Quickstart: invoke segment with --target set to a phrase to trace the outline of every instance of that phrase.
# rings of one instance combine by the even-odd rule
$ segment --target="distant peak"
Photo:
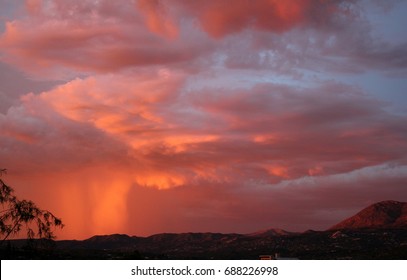
[[[273,236],[280,236],[289,235],[293,233],[286,231],[282,229],[276,228],[270,228],[268,229],[262,230],[255,232],[247,234],[245,235],[250,236],[255,236],[260,237],[260,236],[264,237]]]
[[[336,225],[330,228],[331,230],[344,229],[374,228],[377,227],[394,227],[407,226],[407,203],[398,201],[390,200],[382,201],[371,205],[365,208],[359,212],[355,215],[349,218],[344,220]]]
[[[131,239],[131,237],[125,234],[113,234],[109,235],[95,235],[85,241],[97,242],[104,241],[102,242],[109,241],[115,241]]]

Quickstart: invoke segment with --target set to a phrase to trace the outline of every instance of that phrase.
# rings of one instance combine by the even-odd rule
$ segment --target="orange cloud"
[[[246,28],[252,28],[279,33],[296,27],[305,25],[310,26],[317,25],[322,23],[327,24],[335,17],[335,13],[340,13],[340,2],[349,2],[350,1],[339,1],[339,2],[314,0],[290,0],[286,1],[270,0],[249,1],[243,0],[239,0],[233,1],[233,5],[229,0],[211,1],[200,0],[194,1],[176,0],[170,1],[150,1],[150,9],[154,9],[157,13],[166,5],[176,11],[172,17],[182,15],[193,16],[198,20],[204,30],[214,37],[219,38],[223,37],[229,34],[236,33]],[[161,16],[161,21],[167,21],[170,15]],[[139,3],[145,3],[145,1],[139,1]]]
[[[224,53],[228,57],[232,54],[230,49],[224,50],[225,45],[208,38],[204,32],[219,39],[246,29],[254,29],[279,34],[297,27],[323,28],[325,30],[335,26],[335,18],[344,14],[340,5],[349,1],[292,0],[288,1],[264,0],[254,1],[238,0],[232,5],[227,0],[213,1],[158,0],[152,1],[139,0],[136,5],[132,1],[114,2],[105,0],[97,1],[62,1],[58,0],[44,1],[31,0],[26,2],[27,13],[19,18],[6,23],[5,31],[0,38],[0,49],[4,54],[2,60],[17,66],[35,77],[61,79],[75,77],[75,71],[85,74],[92,72],[103,73],[144,66],[157,66],[165,64],[195,71],[205,66],[206,62],[215,63],[219,51]],[[257,38],[244,38],[237,41],[249,41],[250,46],[257,45],[256,41],[265,39]],[[266,45],[277,49],[277,43],[266,39]],[[343,49],[335,47],[333,52]],[[278,45],[278,49],[287,47]],[[253,52],[252,56],[259,55]]]
[[[323,174],[324,172],[324,170],[322,166],[318,166],[318,165],[314,167],[309,169],[308,173],[310,176],[314,176]]]
[[[155,141],[150,137],[157,131],[169,128],[173,125],[165,121],[163,111],[172,101],[176,100],[183,77],[176,73],[168,73],[164,76],[158,75],[148,75],[137,78],[130,76],[107,75],[97,78],[77,79],[41,95],[41,99],[48,103],[60,114],[72,120],[91,124],[97,128],[109,134],[116,136],[128,144],[136,146],[147,141]],[[132,137],[136,133],[139,137]]]
[[[287,179],[289,178],[288,171],[287,167],[283,166],[269,166],[265,168],[269,171],[267,172],[269,172],[274,175],[280,177]]]
[[[169,40],[161,35],[174,37],[177,29],[168,22],[159,21],[159,12],[145,4],[139,9],[130,1],[115,3],[105,0],[96,2],[92,1],[65,1],[53,0],[48,2],[38,1],[31,1],[27,2],[28,13],[23,17],[6,23],[5,31],[0,38],[0,50],[8,55],[2,57],[3,61],[15,65],[36,77],[58,79],[75,76],[73,72],[78,71],[84,73],[93,72],[109,72],[139,66],[184,62],[204,51],[205,45],[188,39],[181,41]],[[144,23],[141,11],[148,11],[147,27]]]
[[[137,2],[139,8],[144,11],[148,26],[151,31],[156,33],[161,34],[170,38],[174,38],[178,36],[178,29],[174,22],[166,15],[165,7],[161,4],[159,0],[140,0]]]

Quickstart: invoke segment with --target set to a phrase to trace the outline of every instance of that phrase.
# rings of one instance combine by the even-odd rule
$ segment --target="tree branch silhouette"
[[[0,180],[0,203],[4,209],[0,211],[0,235],[1,237],[0,246],[10,237],[21,232],[23,225],[25,225],[27,238],[30,239],[36,238],[54,239],[55,237],[53,230],[57,228],[63,228],[62,220],[54,215],[49,211],[38,208],[35,203],[29,200],[19,200],[14,194],[14,190],[1,179]],[[0,177],[6,173],[6,169],[0,169]]]

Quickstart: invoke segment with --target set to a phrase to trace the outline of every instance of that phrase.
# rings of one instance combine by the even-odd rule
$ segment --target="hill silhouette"
[[[295,234],[297,233],[295,233],[276,228],[269,228],[271,229],[267,229],[247,234],[247,236],[261,237],[280,236],[285,236]]]
[[[54,241],[32,240],[29,247],[26,240],[10,240],[7,247],[0,250],[2,259],[151,259],[258,259],[260,255],[273,255],[277,253],[284,257],[304,259],[407,259],[407,203],[395,201],[383,201],[369,206],[351,217],[324,231],[309,230],[302,233],[289,232],[281,229],[272,228],[248,234],[227,233],[164,233],[152,235],[147,237],[129,236],[124,234],[98,235],[82,241],[72,240]]]
[[[352,217],[346,219],[330,228],[331,230],[348,229],[377,228],[400,227],[407,226],[407,203],[403,202],[389,200],[373,204],[365,208]]]

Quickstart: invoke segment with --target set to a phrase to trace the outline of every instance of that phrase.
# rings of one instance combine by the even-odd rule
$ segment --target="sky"
[[[255,0],[214,1],[162,0],[0,0],[0,167],[9,170],[3,180],[14,188],[18,197],[35,201],[38,206],[49,210],[62,219],[66,227],[56,232],[58,239],[84,239],[93,235],[119,233],[142,236],[165,232],[224,232],[247,233],[269,228],[280,228],[291,231],[324,230],[373,203],[384,200],[407,201],[407,7],[407,0]]]

